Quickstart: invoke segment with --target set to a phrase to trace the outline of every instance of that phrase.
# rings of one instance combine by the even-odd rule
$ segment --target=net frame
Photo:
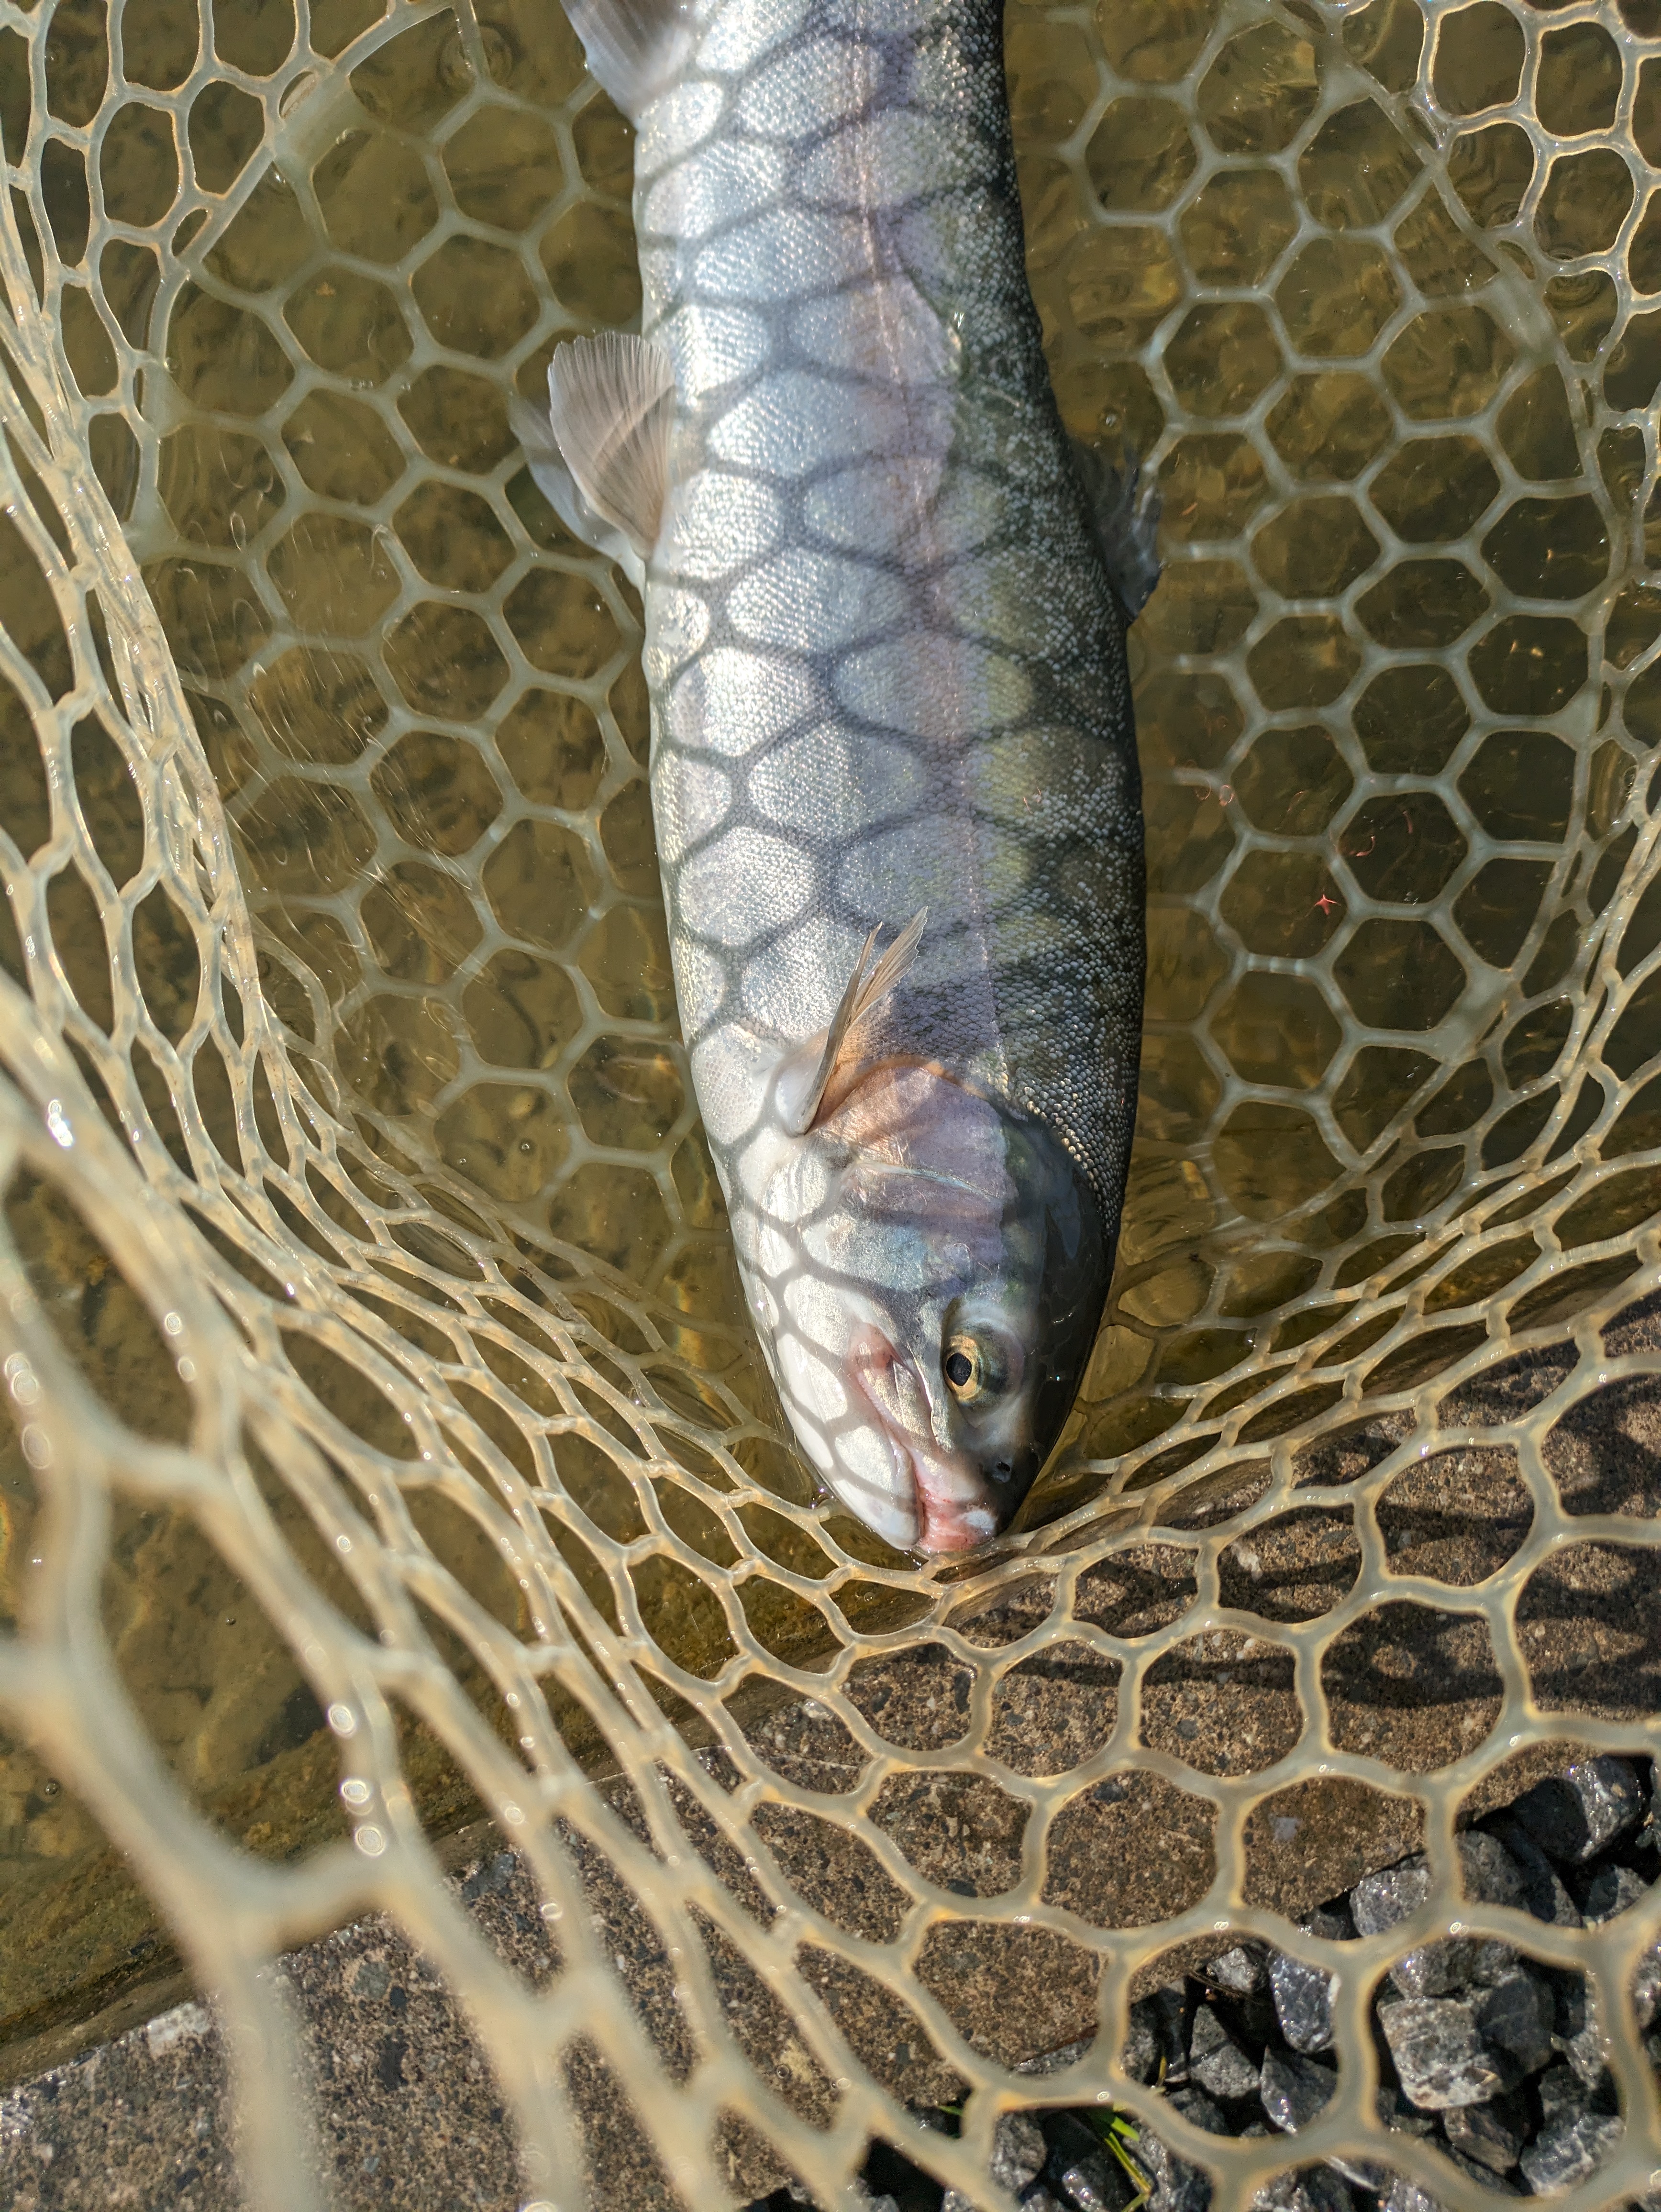
[[[54,610],[70,680],[44,677],[50,631],[29,629],[38,604],[8,596],[0,671],[31,711],[52,805],[51,836],[26,854],[7,837],[4,861],[29,990],[1,978],[8,1183],[24,1170],[65,1191],[174,1361],[189,1400],[188,1432],[158,1436],[118,1418],[43,1310],[39,1268],[7,1239],[6,1374],[40,1500],[41,1565],[0,1662],[10,1723],[46,1755],[127,1855],[168,1923],[194,1977],[216,1993],[239,2085],[252,2201],[303,2205],[316,2190],[288,2090],[301,2069],[267,1967],[283,1948],[375,1906],[435,1962],[467,2008],[515,2113],[529,2186],[554,2191],[582,2165],[561,2063],[575,2039],[593,2044],[634,2092],[642,2121],[689,2201],[718,2201],[730,2184],[709,2128],[727,2109],[755,2122],[786,2162],[818,2187],[856,2165],[869,2135],[899,2142],[976,2203],[998,2111],[1035,2098],[966,2034],[929,1983],[929,1942],[962,1900],[920,1873],[874,1814],[897,1775],[957,1774],[979,1764],[1007,1677],[1063,1637],[1121,1669],[1112,1733],[1086,1760],[1048,1777],[996,1773],[1004,1795],[1025,1803],[1020,1879],[975,1917],[1047,1935],[1104,1961],[1099,2050],[1116,2049],[1133,1973],[1190,1939],[1252,1933],[1312,1962],[1328,1949],[1247,1899],[1248,1820],[1275,1791],[1313,1776],[1402,1787],[1400,1771],[1334,1741],[1321,1658],[1384,1598],[1466,1613],[1486,1622],[1503,1695],[1482,1740],[1409,1791],[1423,1808],[1435,1887],[1423,1915],[1350,1953],[1339,2008],[1340,2093],[1298,2144],[1299,2163],[1334,2148],[1379,2153],[1454,2204],[1462,2186],[1370,2113],[1367,2007],[1378,1972],[1457,1911],[1463,1923],[1591,1973],[1609,2008],[1627,2132],[1619,2153],[1572,2205],[1619,2201],[1659,2157],[1652,2087],[1621,1993],[1660,1931],[1653,1906],[1596,1932],[1458,1903],[1454,1820],[1502,1754],[1561,1741],[1641,1751],[1646,1716],[1554,1710],[1536,1695],[1517,1622],[1531,1576],[1578,1545],[1654,1549],[1651,1528],[1629,1513],[1574,1513],[1543,1452],[1552,1424],[1590,1389],[1654,1371],[1645,1349],[1609,1356],[1604,1332],[1656,1279],[1655,1228],[1616,1209],[1581,1242],[1595,1194],[1653,1161],[1597,1158],[1634,1084],[1612,1084],[1598,1113],[1562,1153],[1573,1178],[1556,1193],[1548,1156],[1574,1109],[1570,1083],[1470,1228],[1448,1198],[1436,1264],[1405,1288],[1398,1319],[1342,1369],[1343,1397],[1296,1404],[1368,1301],[1388,1310],[1395,1264],[1359,1279],[1358,1300],[1299,1348],[1290,1370],[1208,1420],[1197,1395],[1147,1452],[1088,1470],[1096,1495],[974,1564],[967,1583],[844,1547],[814,1502],[780,1494],[738,1448],[770,1430],[742,1370],[698,1376],[721,1432],[676,1407],[659,1386],[675,1320],[568,1245],[563,1279],[513,1242],[526,1225],[435,1157],[437,1114],[387,1115],[330,1073],[317,1042],[340,1018],[316,976],[264,932],[241,888],[236,839],[130,544],[149,523],[146,557],[166,557],[142,479],[125,526],[88,475],[93,418],[59,335],[74,321],[51,240],[39,138],[99,153],[137,88],[116,81],[85,124],[51,115],[48,33],[63,9],[3,17],[27,43],[33,135],[12,169],[27,207],[45,287],[36,288],[15,212],[0,242],[7,290],[7,515]],[[293,1867],[265,1867],[235,1847],[192,1803],[134,1705],[98,1620],[113,1501],[119,1495],[177,1507],[203,1529],[292,1648],[341,1745],[343,1765],[368,1787],[351,1839]],[[1354,1508],[1360,1571],[1348,1594],[1306,1622],[1277,1622],[1266,1639],[1292,1656],[1304,1727],[1272,1765],[1235,1778],[1203,1774],[1141,1737],[1142,1693],[1160,1660],[1202,1634],[1266,1635],[1263,1618],[1224,1602],[1227,1550],[1293,1510]],[[1142,1928],[1112,1929],[1045,1894],[1056,1822],[1128,1766],[1215,1808],[1214,1874],[1204,1892]],[[405,1772],[396,1714],[411,1707],[450,1751],[500,1831],[524,1855],[548,1905],[565,1965],[556,1990],[528,1996],[446,1894]],[[1516,1451],[1533,1524],[1500,1574],[1449,1605],[1448,1583],[1392,1567],[1377,1502],[1430,1443]],[[1548,1218],[1536,1258],[1506,1286],[1511,1313],[1572,1267],[1640,1267],[1565,1311],[1497,1327],[1421,1380],[1367,1389],[1397,1348],[1412,1348],[1433,1292],[1502,1238],[1519,1196]],[[895,1992],[975,2095],[958,2144],[918,2126],[867,2068],[805,1976],[798,1947],[807,1940]],[[1653,951],[1622,975],[1621,938],[1643,896],[1653,831],[1639,779],[1601,827],[1593,820],[1554,862],[1591,878],[1593,859],[1636,826],[1597,931],[1567,979],[1575,1005],[1558,1066],[1591,1070],[1654,973]],[[281,68],[263,76],[213,57],[142,105],[182,115],[210,86],[230,83],[261,105],[267,149],[326,137],[326,88],[400,34],[449,12],[417,6],[318,52],[304,24]],[[697,2061],[678,2080],[599,1949],[569,1841],[581,1836],[618,1872],[676,1960],[678,1997]],[[763,1805],[856,1832],[908,1903],[898,1936],[879,1943],[851,1934],[793,1887],[751,1816]],[[694,1494],[748,1572],[700,1578],[733,1656],[708,1673],[678,1665],[638,1588],[638,1570],[697,1555],[663,1498]],[[851,1791],[801,1787],[760,1759],[727,1701],[749,1680],[832,1710],[867,1762]],[[781,2007],[804,2054],[839,2087],[828,2129],[813,2127],[745,2049],[701,1929],[715,1928]],[[855,1677],[870,1663],[937,1649],[972,1674],[964,1732],[937,1745],[897,1743],[873,1725]],[[1194,1551],[1194,1602],[1150,1635],[1115,1635],[1078,1618],[1091,1568],[1151,1539]],[[1099,2056],[1043,2081],[1054,2103],[1105,2096],[1158,2130],[1233,2195],[1285,2163],[1284,2146],[1218,2144]],[[78,799],[76,726],[98,714],[131,775],[145,822],[144,863],[119,884]],[[524,1593],[529,1635],[505,1626],[445,1564],[410,1510],[412,1495],[442,1494],[481,1530]],[[185,921],[201,976],[194,1018],[177,1036],[161,1026],[149,996],[135,910],[157,886]],[[1455,1422],[1438,1413],[1499,1357],[1567,1341],[1579,1364],[1518,1419]],[[48,884],[71,865],[92,890],[113,983],[106,1032],[79,999]],[[354,1626],[298,1565],[260,1485],[252,1441],[344,1568],[373,1634]],[[1299,1454],[1347,1418],[1402,1416],[1411,1426],[1360,1483],[1310,1482]],[[1628,515],[1586,464],[1593,434],[1632,426],[1599,390],[1585,433],[1582,478],[1630,563],[1574,611],[1591,621],[1640,573],[1641,501]],[[641,1532],[619,1540],[565,1486],[561,1439],[579,1437],[621,1472]],[[1295,179],[1300,153],[1330,117],[1356,103],[1359,69],[1338,43],[1347,11],[1324,11],[1320,91],[1298,133],[1270,163]],[[503,1742],[441,1657],[416,1601],[444,1620],[530,1745]],[[1211,1249],[1225,1256],[1253,1232],[1202,1148],[1168,1146],[1163,1159],[1197,1168]],[[210,1038],[229,1078],[246,1172],[227,1160],[197,1100],[195,1055]],[[107,327],[121,408],[153,442],[168,422],[147,386],[157,359]],[[1157,366],[1202,289],[1174,303],[1139,348],[1172,428],[1151,454],[1156,467],[1196,419]],[[830,1632],[796,1644],[760,1634],[742,1592],[758,1582],[788,1595]],[[629,1819],[570,1740],[581,1731],[545,1701],[554,1682],[584,1711],[635,1799]],[[361,1304],[351,1289],[422,1303],[455,1358],[436,1358]],[[332,1351],[369,1383],[370,1401],[308,1388],[284,1341]],[[168,213],[210,212],[194,269],[260,181],[259,160],[228,197],[186,190]],[[166,1080],[191,1165],[168,1154],[131,1057],[141,1043]],[[1018,1636],[993,1644],[977,1610],[1050,1579],[1050,1603]],[[728,1765],[698,1757],[652,1698],[648,1674],[695,1706]],[[770,1927],[689,1845],[688,1827],[720,1840],[765,1901]],[[1140,81],[1109,73],[1061,146],[1077,182],[1108,97]],[[1268,1485],[1214,1527],[1191,1525],[1246,1463],[1268,1460]],[[1615,119],[1575,151],[1630,154],[1640,73],[1628,69]],[[1266,11],[1223,10],[1183,82],[1203,85],[1215,58]],[[1400,123],[1410,102],[1437,120],[1431,41],[1410,91],[1365,90]],[[1537,321],[1530,345],[1478,416],[1485,429],[1540,357],[1562,354]],[[497,101],[486,24],[459,13],[478,101]],[[183,1223],[186,1201],[279,1285],[278,1298]],[[272,974],[298,975],[315,1024],[309,1038],[274,1011]],[[1527,18],[1530,53],[1548,32],[1614,21],[1592,6]],[[1226,1072],[1214,1117],[1286,1094]],[[1144,1232],[1122,1299],[1184,1239]],[[1335,1160],[1352,1151],[1327,1091],[1305,1101]],[[1616,268],[1642,220],[1640,194],[1612,243],[1580,264]],[[1653,663],[1605,664],[1614,731],[1626,691]],[[574,1569],[550,1520],[581,1529],[599,1578]],[[1542,167],[1510,228],[1531,240],[1548,175]],[[1221,875],[1186,900],[1227,933]],[[1233,975],[1287,972],[1235,937]],[[855,1602],[910,1604],[913,1617],[885,1631]],[[1062,332],[1056,368],[1071,404],[1078,337]],[[615,582],[566,550],[567,570],[587,574],[625,619]],[[1174,226],[1219,164],[1203,156],[1169,221]],[[1588,732],[1577,770],[1576,821],[1591,810]],[[100,161],[88,163],[100,238],[122,235],[101,205]],[[724,1488],[665,1449],[672,1437],[712,1462]],[[1254,637],[1285,611],[1260,579]],[[1374,1163],[1408,1127],[1406,1107],[1367,1148]],[[1323,1262],[1328,1282],[1366,1241],[1359,1231]],[[1051,33],[1088,26],[1082,10],[1043,11]],[[1455,194],[1443,195],[1455,228],[1487,247]],[[157,327],[166,327],[186,264],[168,271]],[[1034,261],[1043,305],[1054,298],[1035,220]],[[1469,816],[1471,873],[1494,848]],[[1520,1101],[1503,1089],[1468,1140]],[[366,1127],[403,1148],[365,1161]],[[1549,927],[1549,892],[1516,967]],[[1291,11],[1266,18],[1299,37],[1311,27]],[[1380,360],[1409,302],[1363,358]]]

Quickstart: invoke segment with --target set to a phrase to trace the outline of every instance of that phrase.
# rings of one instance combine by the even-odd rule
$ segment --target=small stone
[[[1523,1908],[1546,1924],[1579,1927],[1583,1918],[1554,1866],[1526,1828],[1508,1815],[1500,1815],[1494,1823],[1494,1831],[1519,1869],[1524,1882]]]
[[[1129,2078],[1145,2084],[1152,2081],[1157,2075],[1161,2049],[1158,2024],[1153,2006],[1147,2000],[1141,2000],[1129,2006],[1125,2041],[1120,2060]]]
[[[1158,2077],[1163,2062],[1163,2080],[1167,2086],[1177,2086],[1187,2081],[1187,2053],[1189,2039],[1189,2002],[1186,1984],[1162,1985],[1130,2008],[1133,2035],[1137,2032],[1138,2016],[1151,2039],[1154,2059],[1147,2072],[1137,2077],[1148,2081]],[[1127,2056],[1127,2072],[1131,2070]]]
[[[1520,1967],[1489,1988],[1473,1994],[1472,2005],[1478,2031],[1487,2041],[1514,2059],[1521,2075],[1536,2072],[1550,2063],[1556,2008],[1551,1991],[1538,1977]]]
[[[1337,2087],[1333,2071],[1296,2052],[1280,2052],[1271,2049],[1265,2051],[1262,2071],[1262,2100],[1264,2112],[1275,2126],[1292,2133],[1311,2124],[1324,2108]]]
[[[1485,2101],[1510,2085],[1506,2069],[1484,2040],[1477,2027],[1470,2001],[1457,1998],[1405,1999],[1379,2008],[1378,2019],[1405,2094],[1422,2109],[1437,2110]]]
[[[1607,1865],[1596,1871],[1586,1888],[1583,1907],[1585,1920],[1595,1924],[1612,1920],[1646,1897],[1650,1886],[1633,1869],[1621,1865]]]
[[[1375,2106],[1380,2122],[1391,2131],[1421,2138],[1434,2134],[1437,2123],[1431,2114],[1421,2111],[1409,2101],[1396,2085],[1381,2083],[1375,2094]]]
[[[1203,1971],[1208,1984],[1238,1996],[1248,1996],[1263,1989],[1268,1972],[1268,1955],[1264,1946],[1253,1942],[1237,1945],[1208,1962]]]
[[[1227,2030],[1210,2005],[1202,2003],[1196,2008],[1190,2035],[1189,2074],[1212,2096],[1226,2100],[1250,2096],[1257,2091],[1260,2069]]]
[[[1349,1897],[1355,1928],[1364,1937],[1379,1934],[1411,1916],[1424,1903],[1431,1887],[1428,1861],[1420,1854],[1396,1865],[1370,1875],[1356,1884]]]
[[[1304,1931],[1323,1941],[1354,1941],[1357,1932],[1348,1899],[1340,1898],[1317,1908],[1300,1923]]]
[[[1232,2133],[1228,2122],[1217,2105],[1201,2088],[1188,2087],[1173,2092],[1168,2100],[1172,2107],[1188,2119],[1191,2124],[1207,2132],[1224,2136]]]
[[[1524,2191],[1504,2176],[1499,2175],[1468,2157],[1462,2152],[1445,2145],[1441,2148],[1443,2154],[1457,2171],[1467,2174],[1485,2191],[1504,2197],[1518,2197]]]
[[[1390,1969],[1390,1979],[1404,1996],[1416,1997],[1460,1994],[1498,1978],[1517,1963],[1518,1953],[1501,1941],[1477,1938],[1451,1937],[1436,1940],[1406,1954]]]
[[[1560,2063],[1543,2072],[1534,2085],[1541,2103],[1543,2125],[1548,2125],[1567,2112],[1577,2112],[1588,2109],[1585,2089],[1568,2064]]]
[[[1553,2044],[1584,2088],[1596,2092],[1601,2088],[1607,2074],[1608,2043],[1593,1994],[1585,1977],[1573,1970],[1548,1969],[1545,1975],[1555,1994]]]
[[[1661,1937],[1641,1955],[1634,1978],[1633,1994],[1640,2028],[1652,2027],[1661,2011]]]
[[[1573,2187],[1593,2174],[1623,2132],[1619,2118],[1584,2109],[1579,2112],[1565,2112],[1543,2129],[1535,2140],[1523,2149],[1519,2162],[1524,2173],[1536,2195],[1559,2191]]]
[[[1064,2112],[1049,2116],[1047,2128],[1032,2131],[1038,2135],[1043,2176],[1050,2189],[1080,2212],[1123,2212],[1136,2192],[1122,2165],[1110,2154],[1095,2132],[1073,2113]],[[1021,2185],[1006,2184],[1013,2190]]]
[[[1512,2124],[1500,2106],[1491,2103],[1451,2108],[1445,2113],[1444,2124],[1449,2145],[1493,2173],[1506,2173],[1516,2166],[1523,2139],[1523,2128]]]
[[[1295,2051],[1307,2054],[1329,2049],[1333,2042],[1332,2002],[1338,1988],[1337,1977],[1286,1954],[1275,1953],[1269,1960],[1269,1979],[1281,2031]]]
[[[1378,2212],[1445,2212],[1445,2208],[1415,2183],[1403,2176],[1393,2176],[1389,2187],[1379,2197]]]
[[[1585,1863],[1643,1818],[1644,1794],[1634,1768],[1623,1759],[1606,1754],[1572,1766],[1565,1776],[1544,1779],[1516,1802],[1511,1810],[1548,1855],[1563,1863]]]
[[[1211,2212],[1212,2190],[1208,2177],[1169,2148],[1160,2138],[1145,2128],[1139,2130],[1139,2140],[1132,2154],[1152,2184],[1145,2212]]]
[[[993,2182],[1015,2194],[1038,2176],[1050,2153],[1043,2132],[1036,2119],[1024,2112],[1001,2114],[995,2126],[993,2153],[989,2170]]]
[[[1506,1942],[1484,1937],[1440,1937],[1408,1954],[1391,1969],[1391,1980],[1408,1996],[1430,1996],[1463,1991],[1475,1984],[1495,1981],[1516,1963],[1517,1953]],[[1481,1831],[1462,1832],[1456,1839],[1464,1893],[1469,1899],[1523,1909],[1528,1887],[1522,1870],[1498,1838]]]
[[[1456,1839],[1464,1893],[1472,1900],[1522,1907],[1526,1887],[1522,1870],[1500,1838],[1478,1829],[1462,1832]]]
[[[1344,2181],[1329,2166],[1319,2166],[1277,2176],[1256,2193],[1252,2201],[1255,2212],[1354,2212],[1354,2200]]]

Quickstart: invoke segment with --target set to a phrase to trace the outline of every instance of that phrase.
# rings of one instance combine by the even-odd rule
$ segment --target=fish
[[[928,1556],[968,1552],[1009,1525],[1067,1423],[1101,1322],[1113,1264],[1135,1116],[1145,959],[1142,823],[1126,632],[1158,580],[1157,499],[1127,453],[1068,439],[1052,392],[1025,264],[996,0],[566,0],[592,72],[633,124],[642,328],[565,340],[551,357],[546,416],[521,402],[514,419],[536,481],[572,532],[618,562],[643,593],[654,815],[684,1042],[757,1337],[800,1448],[829,1492],[895,1549]]]

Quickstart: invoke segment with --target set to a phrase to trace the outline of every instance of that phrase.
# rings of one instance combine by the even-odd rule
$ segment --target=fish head
[[[785,1407],[806,1454],[843,1504],[893,1546],[934,1553],[969,1550],[1006,1527],[1050,1453],[1071,1406],[1105,1302],[1110,1256],[1098,1207],[1086,1182],[1048,1128],[924,1066],[895,1064],[871,1072],[835,1109],[800,1138],[776,1137],[748,1269],[751,1304]]]

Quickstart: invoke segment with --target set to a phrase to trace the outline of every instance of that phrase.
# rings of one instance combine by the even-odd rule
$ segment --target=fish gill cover
[[[1129,2002],[1182,1945],[1252,1936],[1332,1963],[1316,1905],[1425,1850],[1426,1904],[1348,1954],[1333,2098],[1298,2149],[1388,2160],[1462,2206],[1475,2185],[1373,2108],[1372,1986],[1429,1932],[1522,1932],[1461,1886],[1454,1830],[1585,1753],[1646,1751],[1661,1699],[1655,1216],[1661,1206],[1661,914],[1649,796],[1661,707],[1661,592],[1649,579],[1661,251],[1646,164],[1661,157],[1661,22],[1650,8],[1136,0],[1010,10],[1007,46],[1032,279],[1068,427],[1127,434],[1164,492],[1165,580],[1133,637],[1149,824],[1151,955],[1139,1138],[1110,1311],[1064,1447],[1013,1537],[950,1565],[887,1553],[806,1478],[750,1344],[678,1040],[646,791],[637,603],[542,503],[508,422],[560,337],[636,312],[628,138],[554,6],[4,0],[0,760],[4,1374],[0,2007],[9,2069],[173,1960],[219,2008],[253,2203],[319,2201],[274,1957],[305,1936],[384,1911],[466,2006],[537,2201],[571,2203],[619,2109],[655,2148],[664,2202],[741,2201],[791,2172],[827,2193],[881,2134],[982,2203],[996,2107],[1035,2099],[1019,2063],[1087,2039],[1044,2099],[1111,2099],[1246,2200],[1289,2147],[1207,2136],[1123,2051]],[[1592,1979],[1623,2117],[1586,2203],[1641,2192],[1661,2141],[1630,1983],[1658,1929],[1653,1897],[1607,1925],[1539,1927],[1530,1948]],[[488,1820],[527,1871],[549,1936],[535,1975],[490,1946],[442,1875],[444,1833]],[[962,2139],[920,2133],[908,2106],[961,2103]]]

